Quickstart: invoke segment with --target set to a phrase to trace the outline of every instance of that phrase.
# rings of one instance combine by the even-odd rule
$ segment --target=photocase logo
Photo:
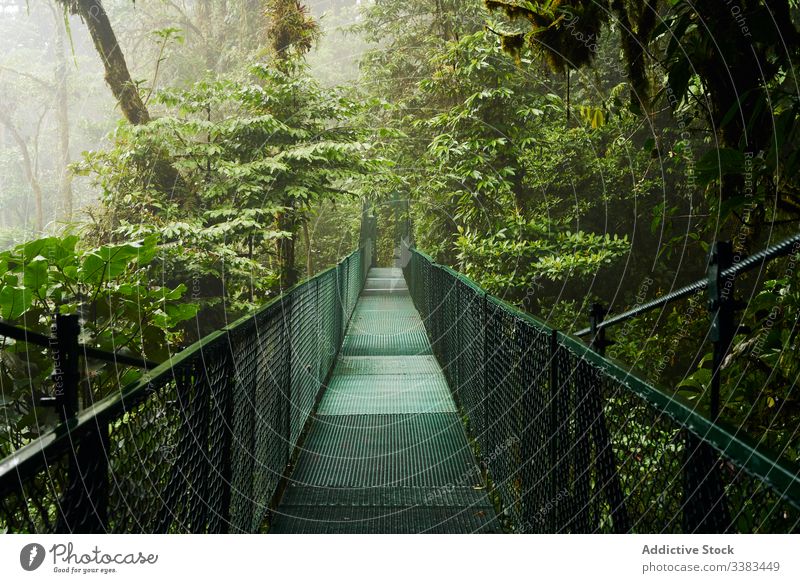
[[[27,571],[33,571],[40,567],[45,558],[45,550],[43,546],[37,543],[30,543],[23,547],[20,553],[20,563],[23,569]]]

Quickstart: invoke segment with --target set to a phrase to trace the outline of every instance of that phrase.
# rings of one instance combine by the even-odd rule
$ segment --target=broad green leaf
[[[48,263],[47,259],[41,256],[37,256],[31,261],[25,264],[23,268],[23,282],[26,287],[34,293],[44,286],[48,284],[49,280],[48,269]]]
[[[5,285],[0,288],[0,317],[4,320],[11,321],[20,317],[23,313],[29,309],[32,304],[33,296],[29,288]]]

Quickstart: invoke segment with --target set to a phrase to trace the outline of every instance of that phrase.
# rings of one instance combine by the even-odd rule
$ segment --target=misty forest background
[[[378,218],[380,264],[391,265],[398,235],[410,224],[416,246],[469,276],[491,292],[568,332],[586,326],[590,302],[599,301],[616,313],[704,276],[709,244],[730,238],[739,254],[751,253],[797,231],[800,212],[798,137],[800,102],[794,63],[800,56],[800,10],[795,0],[604,1],[398,0],[0,0],[0,319],[46,333],[56,312],[81,314],[86,344],[162,360],[297,282],[335,263],[358,245],[362,209],[367,201]],[[800,453],[798,316],[800,288],[794,255],[737,281],[737,295],[748,304],[725,370],[722,418],[794,461]],[[613,330],[609,354],[705,410],[711,364],[705,299],[697,296]],[[39,347],[0,338],[0,457],[54,426],[53,411],[35,404],[52,389],[50,356]],[[82,407],[115,392],[141,372],[93,363],[82,385]]]

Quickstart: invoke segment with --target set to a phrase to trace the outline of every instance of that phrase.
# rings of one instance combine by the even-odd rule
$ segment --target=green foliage
[[[360,22],[352,30],[372,45],[361,60],[361,94],[321,87],[298,61],[318,39],[318,26],[297,0],[269,0],[267,15],[251,2],[170,5],[141,16],[143,30],[124,29],[150,41],[143,53],[154,69],[141,80],[154,121],[138,127],[120,124],[106,150],[87,152],[75,169],[101,191],[101,203],[82,243],[74,236],[33,241],[0,255],[0,318],[44,330],[57,310],[84,314],[87,343],[162,358],[167,345],[187,342],[215,329],[275,294],[288,270],[310,274],[330,265],[355,245],[363,196],[380,218],[378,257],[388,264],[406,219],[394,205],[410,199],[415,244],[474,278],[489,290],[544,316],[561,329],[584,327],[588,301],[596,299],[620,311],[702,275],[705,251],[712,239],[733,239],[739,252],[752,252],[797,226],[800,110],[793,75],[800,44],[788,1],[742,0],[750,35],[713,2],[619,1],[396,0],[362,3]],[[800,302],[794,259],[770,266],[758,280],[744,282],[755,290],[725,370],[724,416],[796,458],[799,452],[794,430],[800,411],[793,389],[800,374],[796,331]],[[702,409],[707,406],[711,364],[702,343],[708,324],[700,297],[613,330],[609,353],[640,369],[653,382],[671,386]],[[36,434],[49,413],[30,407],[49,373],[49,358],[37,348],[7,341],[0,352],[0,374],[8,440],[14,447]],[[19,153],[7,147],[1,151],[3,225],[18,212],[30,188],[19,165]],[[137,373],[92,367],[84,399],[102,396]],[[22,72],[30,46],[13,60],[16,103],[40,82]],[[45,194],[55,191],[58,173],[45,161],[40,182]],[[18,126],[33,128],[44,116],[14,113]],[[241,69],[271,45],[274,61]],[[3,229],[0,249],[20,240],[18,231]],[[55,131],[45,132],[42,144],[55,143]],[[117,15],[130,15],[135,8],[126,2]],[[187,326],[198,309],[197,326]]]
[[[716,10],[711,4],[669,3],[658,26],[642,3],[550,2],[486,2],[513,19],[488,24],[489,33],[473,27],[473,2],[459,3],[465,14],[450,36],[439,27],[456,3],[429,11],[410,2],[375,3],[361,27],[381,48],[364,61],[373,93],[386,99],[373,113],[385,129],[375,137],[392,166],[375,178],[375,198],[381,205],[395,198],[411,198],[415,243],[441,261],[459,268],[494,293],[550,318],[555,326],[574,330],[586,326],[587,303],[595,299],[619,312],[702,276],[709,240],[731,238],[745,251],[763,247],[764,226],[796,219],[797,104],[788,85],[790,65],[776,49],[774,25],[753,33],[769,54],[767,90],[757,86],[733,103],[736,91],[715,78],[720,53],[710,46],[715,36],[696,24],[699,15]],[[737,347],[725,367],[725,416],[777,448],[796,456],[797,446],[790,430],[800,413],[790,392],[798,373],[791,297],[796,283],[771,266],[768,283],[752,282],[759,290],[754,306],[771,305],[745,317],[752,331],[737,337]],[[706,409],[710,372],[705,343],[708,321],[702,296],[612,329],[610,354],[630,363],[652,382],[672,387]],[[748,49],[732,20],[705,18],[732,55]],[[733,63],[737,87],[748,87],[755,67]],[[541,69],[533,58],[543,51],[556,75]],[[753,2],[751,16],[763,13],[763,3]]]
[[[338,200],[321,201],[309,210],[307,226],[309,235],[311,272],[305,272],[306,277],[335,265],[346,255],[358,247],[360,234],[361,202],[353,198],[344,197]],[[309,262],[309,250],[306,246],[306,241],[302,237],[298,251],[298,263]]]
[[[265,13],[270,21],[267,35],[274,52],[279,59],[285,59],[294,56],[303,56],[309,51],[318,39],[320,34],[317,22],[309,15],[307,7],[298,0],[266,0]]]
[[[413,92],[395,108],[405,116],[389,122],[398,134],[382,141],[385,156],[395,161],[382,185],[388,199],[399,191],[413,199],[412,210],[417,244],[443,261],[457,266],[494,292],[514,301],[545,301],[549,292],[539,290],[546,283],[562,282],[566,277],[590,280],[631,250],[625,234],[631,223],[620,221],[613,224],[599,220],[598,212],[614,208],[614,215],[635,222],[634,201],[652,188],[656,181],[647,175],[649,156],[634,149],[619,136],[635,131],[635,118],[619,112],[593,127],[565,127],[565,105],[561,98],[546,90],[547,79],[522,69],[506,57],[491,35],[482,30],[442,45],[439,51],[429,56],[430,78],[419,81]],[[634,183],[631,173],[640,173]]]
[[[276,287],[280,275],[274,251],[279,240],[298,237],[297,227],[320,201],[350,197],[349,189],[376,165],[367,155],[369,147],[361,132],[348,122],[358,112],[358,105],[337,89],[324,90],[308,77],[300,64],[287,71],[260,64],[252,67],[247,81],[200,81],[188,90],[162,91],[154,98],[171,113],[144,126],[119,128],[112,149],[86,154],[79,170],[92,175],[104,194],[104,205],[112,210],[113,236],[128,239],[159,233],[164,241],[157,266],[163,280],[192,287],[194,299],[208,310],[202,332],[209,332],[228,319],[262,302]],[[161,159],[172,160],[182,179],[171,192],[164,192],[154,179]],[[289,215],[291,220],[278,225],[278,217]]]
[[[491,293],[519,299],[540,286],[543,279],[556,282],[583,276],[595,275],[599,270],[627,253],[630,246],[626,237],[599,235],[592,233],[548,230],[543,217],[528,222],[518,221],[510,226],[488,236],[475,232],[463,231],[455,244],[459,251],[458,259],[460,268],[469,276],[482,284]]]
[[[800,320],[800,279],[795,266],[800,257],[797,255],[771,265],[764,283],[748,305],[743,316],[744,333],[738,334],[723,368],[725,382],[720,396],[725,417],[756,435],[768,446],[796,460],[800,454],[800,438],[797,434],[797,420],[800,416],[800,399],[797,395],[796,387],[800,372],[800,347],[798,343],[798,324]],[[710,377],[710,354],[706,354],[700,368],[692,375],[691,380],[701,384]]]
[[[414,93],[417,82],[430,78],[433,67],[430,61],[431,56],[441,53],[444,46],[462,36],[480,31],[484,27],[485,14],[479,0],[442,0],[426,3],[415,0],[394,0],[364,3],[362,22],[353,27],[353,31],[362,35],[364,39],[374,45],[374,49],[366,52],[361,61],[363,77],[367,82],[370,93],[396,104],[406,99]]]
[[[0,317],[5,322],[48,334],[56,313],[82,315],[82,343],[108,351],[134,354],[158,361],[169,357],[169,348],[182,340],[178,325],[196,315],[196,305],[182,301],[186,286],[169,287],[153,285],[148,272],[158,249],[156,236],[119,244],[108,244],[92,249],[82,249],[77,235],[32,240],[0,254]],[[0,387],[2,391],[0,437],[0,457],[38,435],[55,421],[52,411],[37,406],[38,399],[49,391],[48,379],[52,369],[52,359],[47,348],[3,338],[0,348]],[[140,371],[103,363],[88,362],[81,392],[84,407],[113,392],[137,377]]]
[[[362,107],[340,89],[321,89],[302,64],[290,56],[305,53],[317,37],[317,26],[298,2],[281,4],[296,9],[300,20],[272,22],[302,28],[289,46],[281,47],[281,62],[243,67],[263,45],[266,16],[249,2],[231,2],[218,6],[168,7],[132,19],[145,26],[140,36],[152,42],[138,54],[154,53],[152,82],[135,81],[144,90],[153,121],[142,126],[119,124],[104,150],[86,152],[72,170],[100,193],[100,204],[89,211],[92,223],[80,231],[82,236],[29,243],[47,250],[32,254],[31,247],[15,248],[0,258],[0,318],[44,331],[57,310],[82,314],[85,344],[107,349],[130,351],[158,361],[168,357],[167,349],[176,350],[263,302],[277,290],[281,269],[277,250],[281,242],[297,240],[304,225],[316,225],[309,263],[320,269],[350,252],[357,238],[358,194],[364,176],[379,166],[369,155],[368,133],[354,122]],[[35,347],[7,341],[2,348],[3,407],[7,408],[3,453],[33,437],[54,420],[47,410],[32,406],[48,390],[49,356]],[[81,403],[87,404],[117,389],[140,373],[126,369],[115,370],[93,362],[87,366]],[[220,40],[236,29],[248,33],[230,45]],[[176,20],[164,16],[176,9],[187,28],[171,26]],[[16,191],[0,193],[4,200],[16,200]],[[15,241],[15,233],[3,233],[3,240]],[[14,177],[23,189],[22,176],[15,168]]]
[[[597,43],[602,26],[608,21],[610,8],[607,4],[596,0],[574,0],[566,2],[547,0],[520,3],[506,0],[484,0],[488,9],[503,11],[511,21],[524,20],[530,24],[527,32],[505,33],[502,37],[502,47],[518,59],[525,46],[530,46],[542,51],[553,69],[560,72],[567,68],[575,68],[590,63],[595,56]]]

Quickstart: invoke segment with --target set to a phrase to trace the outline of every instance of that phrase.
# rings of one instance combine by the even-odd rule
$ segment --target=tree
[[[151,121],[151,116],[142,98],[137,85],[131,77],[125,58],[107,14],[100,0],[58,0],[73,14],[80,16],[86,24],[97,52],[104,66],[105,80],[114,95],[125,118],[131,125],[144,125]],[[180,175],[169,160],[162,157],[154,164],[151,175],[147,179],[153,181],[159,189],[180,196],[183,183]]]
[[[395,103],[405,100],[415,92],[416,84],[430,77],[433,72],[430,57],[439,53],[448,42],[456,41],[463,36],[477,32],[483,28],[485,17],[479,0],[437,0],[433,2],[425,2],[418,0],[382,0],[367,4],[363,9],[363,21],[352,28],[367,40],[375,45],[375,49],[366,52],[361,61],[362,77],[368,84],[371,94],[380,96],[387,101]]]
[[[709,240],[732,239],[736,260],[796,231],[800,216],[800,159],[800,106],[797,99],[796,64],[800,51],[796,3],[785,0],[744,0],[737,2],[690,0],[522,2],[510,0],[486,0],[486,5],[511,19],[500,32],[503,48],[518,57],[529,52],[543,53],[554,70],[589,70],[598,67],[598,39],[618,32],[631,99],[629,108],[653,128],[652,137],[641,146],[652,151],[655,160],[662,161],[664,153],[676,158],[695,148],[700,158],[687,165],[683,188],[693,193],[701,189],[709,218],[696,220],[693,205],[683,243],[691,238],[707,248]],[[800,366],[797,356],[798,279],[795,256],[771,262],[760,271],[737,277],[737,289],[749,289],[749,304],[736,314],[740,322],[723,366],[722,416],[773,446],[797,457],[797,399],[791,394]],[[699,345],[685,350],[690,357],[669,364],[677,375],[660,381],[675,380],[679,391],[707,411],[712,357]],[[648,333],[648,337],[631,339],[626,331],[616,356],[638,356],[662,349],[671,336]],[[666,316],[667,328],[680,329],[682,338],[703,338],[709,330],[706,318],[687,318],[679,306]],[[631,325],[647,331],[658,325],[663,314],[652,314]],[[661,131],[669,123],[679,126],[678,140],[662,141]],[[674,232],[664,203],[662,217],[653,218],[666,234]],[[673,112],[673,120],[659,118],[659,109]],[[522,22],[529,25],[525,31],[511,29]],[[643,341],[654,348],[635,347]]]
[[[44,228],[43,203],[43,198],[42,189],[37,175],[37,171],[26,141],[7,112],[7,108],[0,104],[0,124],[4,125],[10,133],[18,148],[22,158],[25,175],[31,189],[34,195],[35,207],[35,227],[37,232],[42,232]]]
[[[131,78],[125,58],[107,14],[100,0],[59,0],[71,14],[79,15],[85,23],[89,31],[95,47],[104,67],[105,73],[105,79],[116,99],[125,118],[133,125],[146,124],[150,119],[150,114],[143,102],[137,86]]]
[[[266,9],[269,25],[267,36],[274,57],[279,65],[289,63],[294,59],[305,57],[319,37],[320,31],[317,23],[310,15],[307,7],[299,0],[266,0]]]
[[[319,36],[319,28],[305,6],[298,0],[267,0],[267,13],[269,20],[269,27],[267,35],[277,68],[285,73],[290,73],[297,67],[297,61],[303,59]],[[287,233],[287,236],[279,238],[276,242],[277,254],[281,272],[281,285],[285,290],[297,283],[299,273],[296,265],[295,252],[295,240],[299,225],[303,223],[303,232],[307,234],[307,228],[304,224],[304,219],[300,217],[299,201],[287,191],[283,203],[283,209],[276,218],[276,227],[279,232]],[[306,237],[306,247],[311,247]]]
[[[447,43],[429,57],[430,77],[419,81],[415,89],[397,108],[407,114],[396,122],[403,138],[388,133],[384,154],[395,162],[389,173],[396,176],[385,185],[389,192],[403,188],[413,200],[417,244],[443,262],[453,264],[492,291],[532,309],[549,291],[541,289],[548,283],[595,276],[629,251],[630,243],[623,234],[631,225],[621,217],[635,218],[629,198],[618,192],[631,192],[628,168],[619,163],[615,141],[622,129],[632,127],[631,115],[602,127],[581,126],[565,131],[563,124],[564,105],[560,97],[546,93],[546,84],[540,77],[527,74],[505,55],[486,32],[480,31]],[[610,226],[592,215],[612,205],[620,219]],[[593,152],[605,150],[608,158],[593,160]],[[641,158],[634,162],[640,171]]]
[[[796,182],[798,158],[790,154],[797,147],[800,110],[796,102],[790,72],[800,47],[788,0],[750,0],[722,6],[715,0],[665,2],[658,0],[635,2],[623,0],[575,0],[557,3],[546,1],[519,3],[509,0],[484,0],[490,9],[502,11],[509,19],[529,21],[529,31],[502,34],[503,48],[516,55],[528,50],[541,50],[555,70],[569,70],[591,65],[596,56],[597,38],[610,26],[618,27],[631,93],[632,110],[650,115],[658,98],[671,108],[694,108],[706,121],[706,126],[718,145],[699,163],[701,186],[715,186],[707,191],[722,219],[737,218],[732,230],[746,229],[743,248],[753,247],[764,222],[774,223],[786,218],[800,219],[800,191]],[[756,195],[744,192],[745,156],[755,156]],[[767,216],[771,198],[779,213]]]
[[[67,221],[71,221],[73,216],[73,206],[72,177],[68,167],[70,163],[70,138],[69,115],[68,80],[67,65],[65,51],[65,31],[61,24],[58,13],[52,5],[55,22],[55,30],[56,34],[55,51],[56,67],[55,71],[57,124],[58,128],[59,154],[60,167],[59,176],[59,197],[62,203],[63,218]]]
[[[298,67],[288,73],[264,64],[254,65],[246,81],[200,81],[189,89],[158,92],[153,99],[169,112],[148,124],[119,129],[113,149],[87,154],[80,171],[92,175],[103,192],[105,206],[114,210],[114,237],[127,240],[162,234],[161,272],[155,278],[195,289],[202,311],[203,333],[220,327],[229,318],[263,302],[264,298],[286,284],[286,257],[276,242],[294,237],[297,233],[279,228],[277,218],[287,216],[287,200],[292,204],[294,218],[314,204],[340,196],[349,184],[375,167],[365,154],[368,146],[349,121],[359,108],[337,90],[323,90]],[[162,155],[173,161],[184,178],[179,201],[146,180]]]

